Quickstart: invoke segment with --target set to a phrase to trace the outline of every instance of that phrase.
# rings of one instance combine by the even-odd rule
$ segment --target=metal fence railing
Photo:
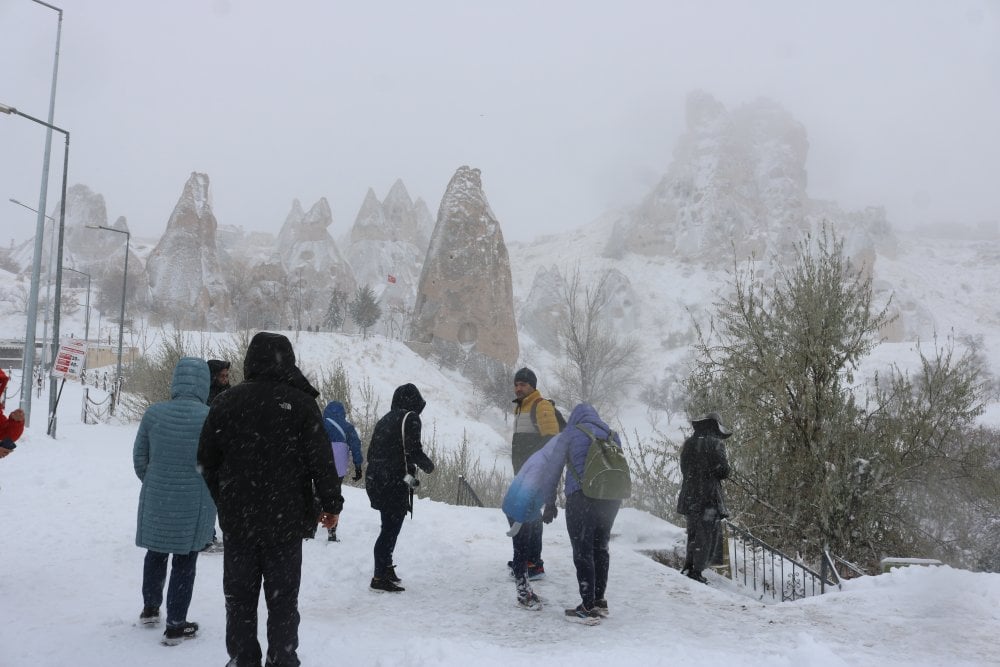
[[[821,574],[767,544],[743,528],[729,521],[723,521],[729,533],[729,552],[733,580],[763,596],[768,595],[773,599],[783,601],[794,600],[824,593],[828,587],[839,586],[839,579],[833,567],[833,561],[827,564],[828,554],[824,554]]]
[[[861,576],[868,576],[867,572],[857,565],[834,554],[830,554],[828,550],[824,550],[825,561],[824,566],[829,568],[839,582],[846,578],[849,579]],[[842,575],[838,568],[838,566],[844,570],[847,574]]]
[[[472,487],[467,481],[464,476],[459,475],[457,479],[456,501],[455,504],[461,506],[470,506],[483,507],[484,505]]]
[[[113,396],[99,390],[95,392],[96,395],[105,394],[102,400],[94,400],[91,396],[91,387],[84,387],[82,405],[81,419],[84,424],[90,424],[107,423],[113,413],[112,407]]]

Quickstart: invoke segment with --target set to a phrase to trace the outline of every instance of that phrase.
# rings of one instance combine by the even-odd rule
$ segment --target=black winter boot
[[[373,577],[370,584],[372,590],[384,592],[403,592],[405,589],[385,577],[380,578],[376,577]]]

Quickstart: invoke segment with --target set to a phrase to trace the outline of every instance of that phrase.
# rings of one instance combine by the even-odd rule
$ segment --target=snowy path
[[[849,591],[793,603],[765,605],[724,590],[728,584],[720,579],[706,588],[634,551],[635,547],[674,542],[680,529],[637,512],[625,510],[616,527],[609,594],[612,616],[596,629],[571,624],[562,619],[562,608],[577,603],[568,540],[561,517],[547,530],[545,552],[548,577],[536,587],[548,605],[539,613],[515,608],[513,586],[503,570],[510,550],[501,513],[419,501],[415,519],[405,524],[395,558],[408,592],[398,595],[372,593],[367,589],[377,517],[361,491],[348,489],[340,543],[308,542],[305,547],[300,655],[306,665],[504,665],[544,659],[545,665],[688,664],[718,659],[729,665],[979,665],[993,660],[1000,620],[1000,575],[981,575],[947,569],[902,571],[857,582]],[[190,618],[203,624],[200,637],[173,649],[158,645],[159,632],[134,626],[140,606],[141,551],[132,545],[138,484],[130,467],[131,427],[70,427],[57,443],[34,434],[0,469],[0,522],[4,568],[0,596],[6,619],[0,630],[0,664],[9,667],[60,667],[66,665],[224,665],[224,611],[221,590],[221,556],[202,555]]]

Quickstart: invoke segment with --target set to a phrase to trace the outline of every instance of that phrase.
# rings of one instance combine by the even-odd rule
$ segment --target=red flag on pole
[[[388,274],[387,278],[389,283],[394,285],[397,281],[395,276],[391,274]]]

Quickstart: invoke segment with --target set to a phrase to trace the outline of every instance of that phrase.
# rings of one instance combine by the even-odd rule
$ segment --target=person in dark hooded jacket
[[[231,387],[229,379],[231,365],[229,361],[216,359],[211,359],[207,361],[210,373],[210,386],[207,404],[211,405],[217,396]],[[221,553],[224,549],[223,541],[218,538],[218,535],[213,526],[212,540],[201,550],[207,553]]]
[[[209,367],[211,378],[210,390],[207,404],[211,405],[217,396],[230,388],[230,384],[229,377],[231,365],[229,361],[215,359],[211,359],[207,362]]]
[[[683,443],[680,455],[680,466],[683,479],[678,498],[677,513],[685,515],[687,526],[687,543],[685,564],[681,572],[693,580],[708,583],[701,573],[707,566],[719,536],[719,522],[728,515],[720,482],[729,476],[730,470],[723,441],[732,434],[723,427],[719,413],[711,412],[692,420],[693,434]]]
[[[407,512],[412,509],[412,491],[419,482],[414,478],[417,466],[427,473],[433,472],[434,466],[421,447],[421,413],[426,404],[416,386],[408,383],[397,388],[394,393],[390,411],[380,419],[374,428],[367,456],[366,487],[372,507],[381,513],[381,530],[374,546],[374,572],[370,587],[376,591],[403,592],[392,561],[395,545]]]
[[[219,395],[211,407],[200,436],[198,461],[218,510],[219,522],[225,536],[223,587],[226,600],[226,642],[232,665],[260,665],[262,656],[257,636],[257,610],[262,581],[267,607],[268,666],[299,666],[297,654],[299,615],[297,604],[301,577],[302,539],[313,532],[317,521],[327,528],[335,527],[344,503],[331,449],[315,399],[319,395],[296,366],[292,345],[284,335],[262,332],[252,338],[244,362],[244,382]],[[323,512],[314,507],[314,490]]]

